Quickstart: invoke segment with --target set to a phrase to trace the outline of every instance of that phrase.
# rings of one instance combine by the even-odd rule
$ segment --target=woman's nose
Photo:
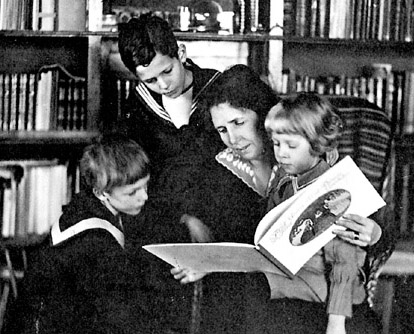
[[[230,144],[234,145],[235,144],[238,142],[238,136],[236,132],[234,131],[228,131],[228,137]]]

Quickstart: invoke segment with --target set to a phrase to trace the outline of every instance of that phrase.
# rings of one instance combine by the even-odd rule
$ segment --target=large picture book
[[[155,244],[143,246],[144,249],[175,267],[187,268],[199,272],[252,272],[256,271],[285,274],[289,276],[294,276],[314,254],[335,237],[332,230],[344,228],[334,223],[346,213],[352,213],[367,217],[385,205],[384,201],[352,159],[348,155],[311,184],[267,213],[259,223],[254,236],[254,244],[247,244],[226,242],[214,243],[195,243]]]

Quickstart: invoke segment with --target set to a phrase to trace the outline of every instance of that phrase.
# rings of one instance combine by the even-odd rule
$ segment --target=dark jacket
[[[215,164],[214,156],[223,145],[217,133],[209,123],[204,111],[199,107],[198,103],[219,74],[215,69],[203,69],[194,64],[191,60],[187,60],[186,67],[193,72],[193,106],[189,124],[177,129],[173,123],[160,116],[148,103],[148,95],[163,111],[162,96],[144,88],[146,94],[136,89],[130,94],[128,104],[128,111],[117,129],[141,144],[150,157],[152,167],[149,188],[149,199],[146,211],[150,212],[150,220],[148,224],[150,231],[158,228],[152,224],[163,226],[157,235],[158,242],[170,242],[189,241],[188,234],[185,229],[175,226],[183,213],[191,214],[203,220],[209,220],[208,211],[204,196],[200,202],[201,187],[207,165]],[[166,235],[163,231],[167,231]]]
[[[124,249],[111,233],[104,229],[89,229],[75,235],[57,245],[52,245],[50,236],[43,244],[28,253],[29,267],[21,288],[18,302],[14,306],[20,327],[10,322],[9,332],[18,333],[131,333],[161,333],[156,328],[158,323],[152,317],[152,312],[147,301],[151,295],[150,291],[145,291],[141,284],[142,274],[137,266],[131,267]],[[96,217],[107,221],[119,228],[118,219],[91,193],[79,193],[64,210],[58,225],[62,231],[85,219]]]
[[[174,124],[161,115],[163,111],[162,96],[149,90],[142,84],[130,94],[127,112],[124,119],[119,125],[119,131],[141,144],[148,154],[152,164],[151,177],[148,192],[149,199],[142,213],[137,218],[138,222],[131,227],[131,242],[126,244],[127,251],[134,255],[141,247],[140,242],[136,243],[134,239],[142,240],[138,235],[145,235],[146,243],[185,242],[191,241],[187,227],[179,222],[184,213],[193,215],[208,223],[213,189],[203,181],[210,165],[215,164],[214,156],[223,145],[218,135],[209,124],[204,111],[199,107],[198,102],[218,75],[218,71],[210,69],[202,69],[188,59],[185,66],[193,72],[193,103],[189,124],[177,129]],[[193,284],[182,285],[169,274],[170,266],[152,256],[148,257],[150,268],[146,274],[147,284],[158,291],[153,303],[161,317],[178,331],[187,331],[191,320],[193,289]]]

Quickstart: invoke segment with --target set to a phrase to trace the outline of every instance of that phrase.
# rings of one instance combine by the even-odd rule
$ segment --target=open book
[[[199,272],[251,272],[256,271],[285,274],[289,276],[295,275],[299,270],[314,254],[335,237],[331,230],[344,228],[334,224],[344,213],[352,213],[367,217],[386,204],[351,158],[347,156],[326,172],[311,184],[267,213],[260,222],[257,227],[254,238],[254,245],[239,243],[196,243],[156,244],[143,246],[143,248],[175,267],[187,268]]]

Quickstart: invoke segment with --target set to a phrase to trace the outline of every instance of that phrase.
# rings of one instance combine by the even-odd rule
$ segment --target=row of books
[[[351,77],[343,75],[339,76],[322,76],[314,77],[306,75],[301,75],[292,70],[288,69],[283,70],[282,79],[282,94],[289,94],[302,91],[314,91],[326,95],[345,95],[359,97],[366,99],[371,102],[386,110],[393,124],[395,133],[397,135],[414,133],[414,71],[392,71],[389,66],[382,71],[375,70],[371,72],[367,71],[362,76]]]
[[[5,131],[58,130],[82,130],[86,129],[87,112],[86,79],[73,76],[58,64],[44,67],[37,73],[0,73],[0,130]]]
[[[284,0],[284,34],[287,36],[333,38],[348,39],[366,39],[392,41],[402,41],[409,42],[413,40],[414,28],[414,19],[413,4],[412,0]]]
[[[134,80],[116,79],[116,93],[117,91],[115,104],[116,106],[116,118],[119,119],[124,115],[126,111],[126,107],[127,99],[131,91],[136,87],[137,83],[138,82]]]
[[[17,1],[13,0],[0,0],[0,29],[5,30],[23,30],[32,29],[33,23],[33,0],[21,0]]]
[[[52,224],[58,220],[62,212],[62,206],[68,203],[70,199],[71,189],[68,188],[68,170],[66,165],[58,164],[58,161],[29,161],[4,161],[0,163],[0,206],[1,232],[3,238],[23,238],[35,235],[42,235],[48,232]]]

